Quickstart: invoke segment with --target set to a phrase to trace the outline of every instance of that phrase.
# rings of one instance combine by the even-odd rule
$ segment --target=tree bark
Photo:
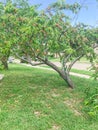
[[[3,66],[4,71],[5,70],[8,70],[8,62],[7,64],[8,58],[4,57],[3,57],[1,61]]]
[[[65,75],[63,71],[62,71],[59,73],[61,78],[67,83],[69,87],[73,89],[75,87],[74,84],[71,79],[69,74],[65,73]]]
[[[69,73],[63,71],[54,64],[47,60],[43,60],[42,58],[37,58],[40,60],[45,63],[45,64],[49,66],[57,72],[63,80],[67,83],[69,87],[73,89],[74,87],[74,85],[71,79],[70,80],[70,76]]]

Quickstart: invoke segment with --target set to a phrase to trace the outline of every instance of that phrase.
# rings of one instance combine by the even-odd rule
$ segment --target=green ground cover
[[[92,76],[94,73],[94,71],[90,70],[81,70],[72,68],[71,71],[72,72],[80,74],[88,75],[92,77]],[[45,65],[41,65],[41,67],[50,68],[49,66]]]
[[[78,62],[85,63],[89,63],[89,59],[88,61],[86,57],[82,57]],[[61,60],[58,58],[52,57],[49,58],[51,61],[58,62]]]
[[[85,90],[88,88],[93,88],[93,89],[98,86],[98,81],[89,80],[71,76],[73,80],[77,87],[73,90],[67,87],[66,83],[60,78],[58,74],[53,71],[51,71],[27,67],[20,65],[11,64],[9,70],[7,71],[3,71],[1,72],[5,74],[4,80],[0,81],[0,130],[98,130],[98,119],[94,120],[88,119],[85,112],[84,114],[83,107],[83,103],[82,103],[85,96]]]
[[[80,70],[74,69],[72,67],[71,72],[72,72],[80,74],[88,75],[92,77],[92,75],[95,73],[93,71],[89,71],[88,69],[88,71],[84,70]]]

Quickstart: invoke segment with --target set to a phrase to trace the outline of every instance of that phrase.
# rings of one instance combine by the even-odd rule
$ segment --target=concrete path
[[[73,66],[72,68],[79,70],[89,70],[91,67],[90,63],[86,63],[85,61],[85,63],[81,62],[76,62]],[[59,67],[61,67],[61,63],[59,62],[52,62]]]
[[[74,69],[81,70],[89,70],[91,66],[90,63],[82,62],[76,62],[73,66],[72,68]],[[42,66],[31,66],[30,64],[20,63],[20,60],[16,60],[15,64],[16,63],[24,65],[31,67],[36,68],[47,70],[50,70],[55,71],[51,68],[47,68]],[[70,72],[70,74],[76,76],[84,78],[90,78],[90,76],[82,74],[78,74],[73,72]],[[59,62],[52,62],[59,67],[61,67],[61,63]]]
[[[73,66],[72,68],[79,70],[88,70],[92,67],[91,66],[89,62],[76,62]],[[59,62],[52,62],[59,67],[61,67],[61,63]],[[14,62],[15,63],[20,63],[20,60],[19,59],[15,59]]]
[[[29,64],[21,63],[23,65],[30,67],[41,69],[45,70],[56,71],[51,68],[47,68],[39,66],[33,66]],[[78,77],[85,78],[89,79],[90,77],[90,76],[82,74],[74,73],[75,72],[70,72],[70,75],[73,75]]]

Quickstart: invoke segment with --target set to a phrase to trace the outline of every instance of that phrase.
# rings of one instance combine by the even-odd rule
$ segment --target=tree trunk
[[[62,71],[59,73],[61,78],[65,80],[64,81],[68,84],[69,87],[73,89],[74,88],[74,84],[71,79],[69,74],[65,73],[65,75],[63,71]]]
[[[9,60],[5,57],[3,57],[1,61],[3,66],[4,71],[5,70],[8,70],[8,65],[7,60]]]
[[[57,72],[63,80],[67,83],[69,87],[73,89],[74,87],[74,85],[71,79],[70,80],[69,72],[68,74],[65,72],[64,72],[61,70],[54,64],[47,60],[44,60],[40,58],[39,59],[49,66]]]

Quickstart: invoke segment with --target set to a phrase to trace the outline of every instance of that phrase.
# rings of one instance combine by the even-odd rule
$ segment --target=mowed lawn
[[[60,78],[58,74],[53,71],[39,69],[28,67],[22,66],[24,65],[19,65],[11,64],[9,70],[7,71],[1,71],[0,73],[4,73],[5,75],[4,79],[0,82],[0,130],[98,130],[98,120],[91,120],[89,117],[88,119],[85,112],[84,114],[83,107],[83,100],[85,96],[85,89],[89,87],[93,87],[94,88],[98,86],[98,81],[89,80],[76,77],[72,77],[73,80],[77,87],[73,90],[69,88],[68,87],[66,83]]]

